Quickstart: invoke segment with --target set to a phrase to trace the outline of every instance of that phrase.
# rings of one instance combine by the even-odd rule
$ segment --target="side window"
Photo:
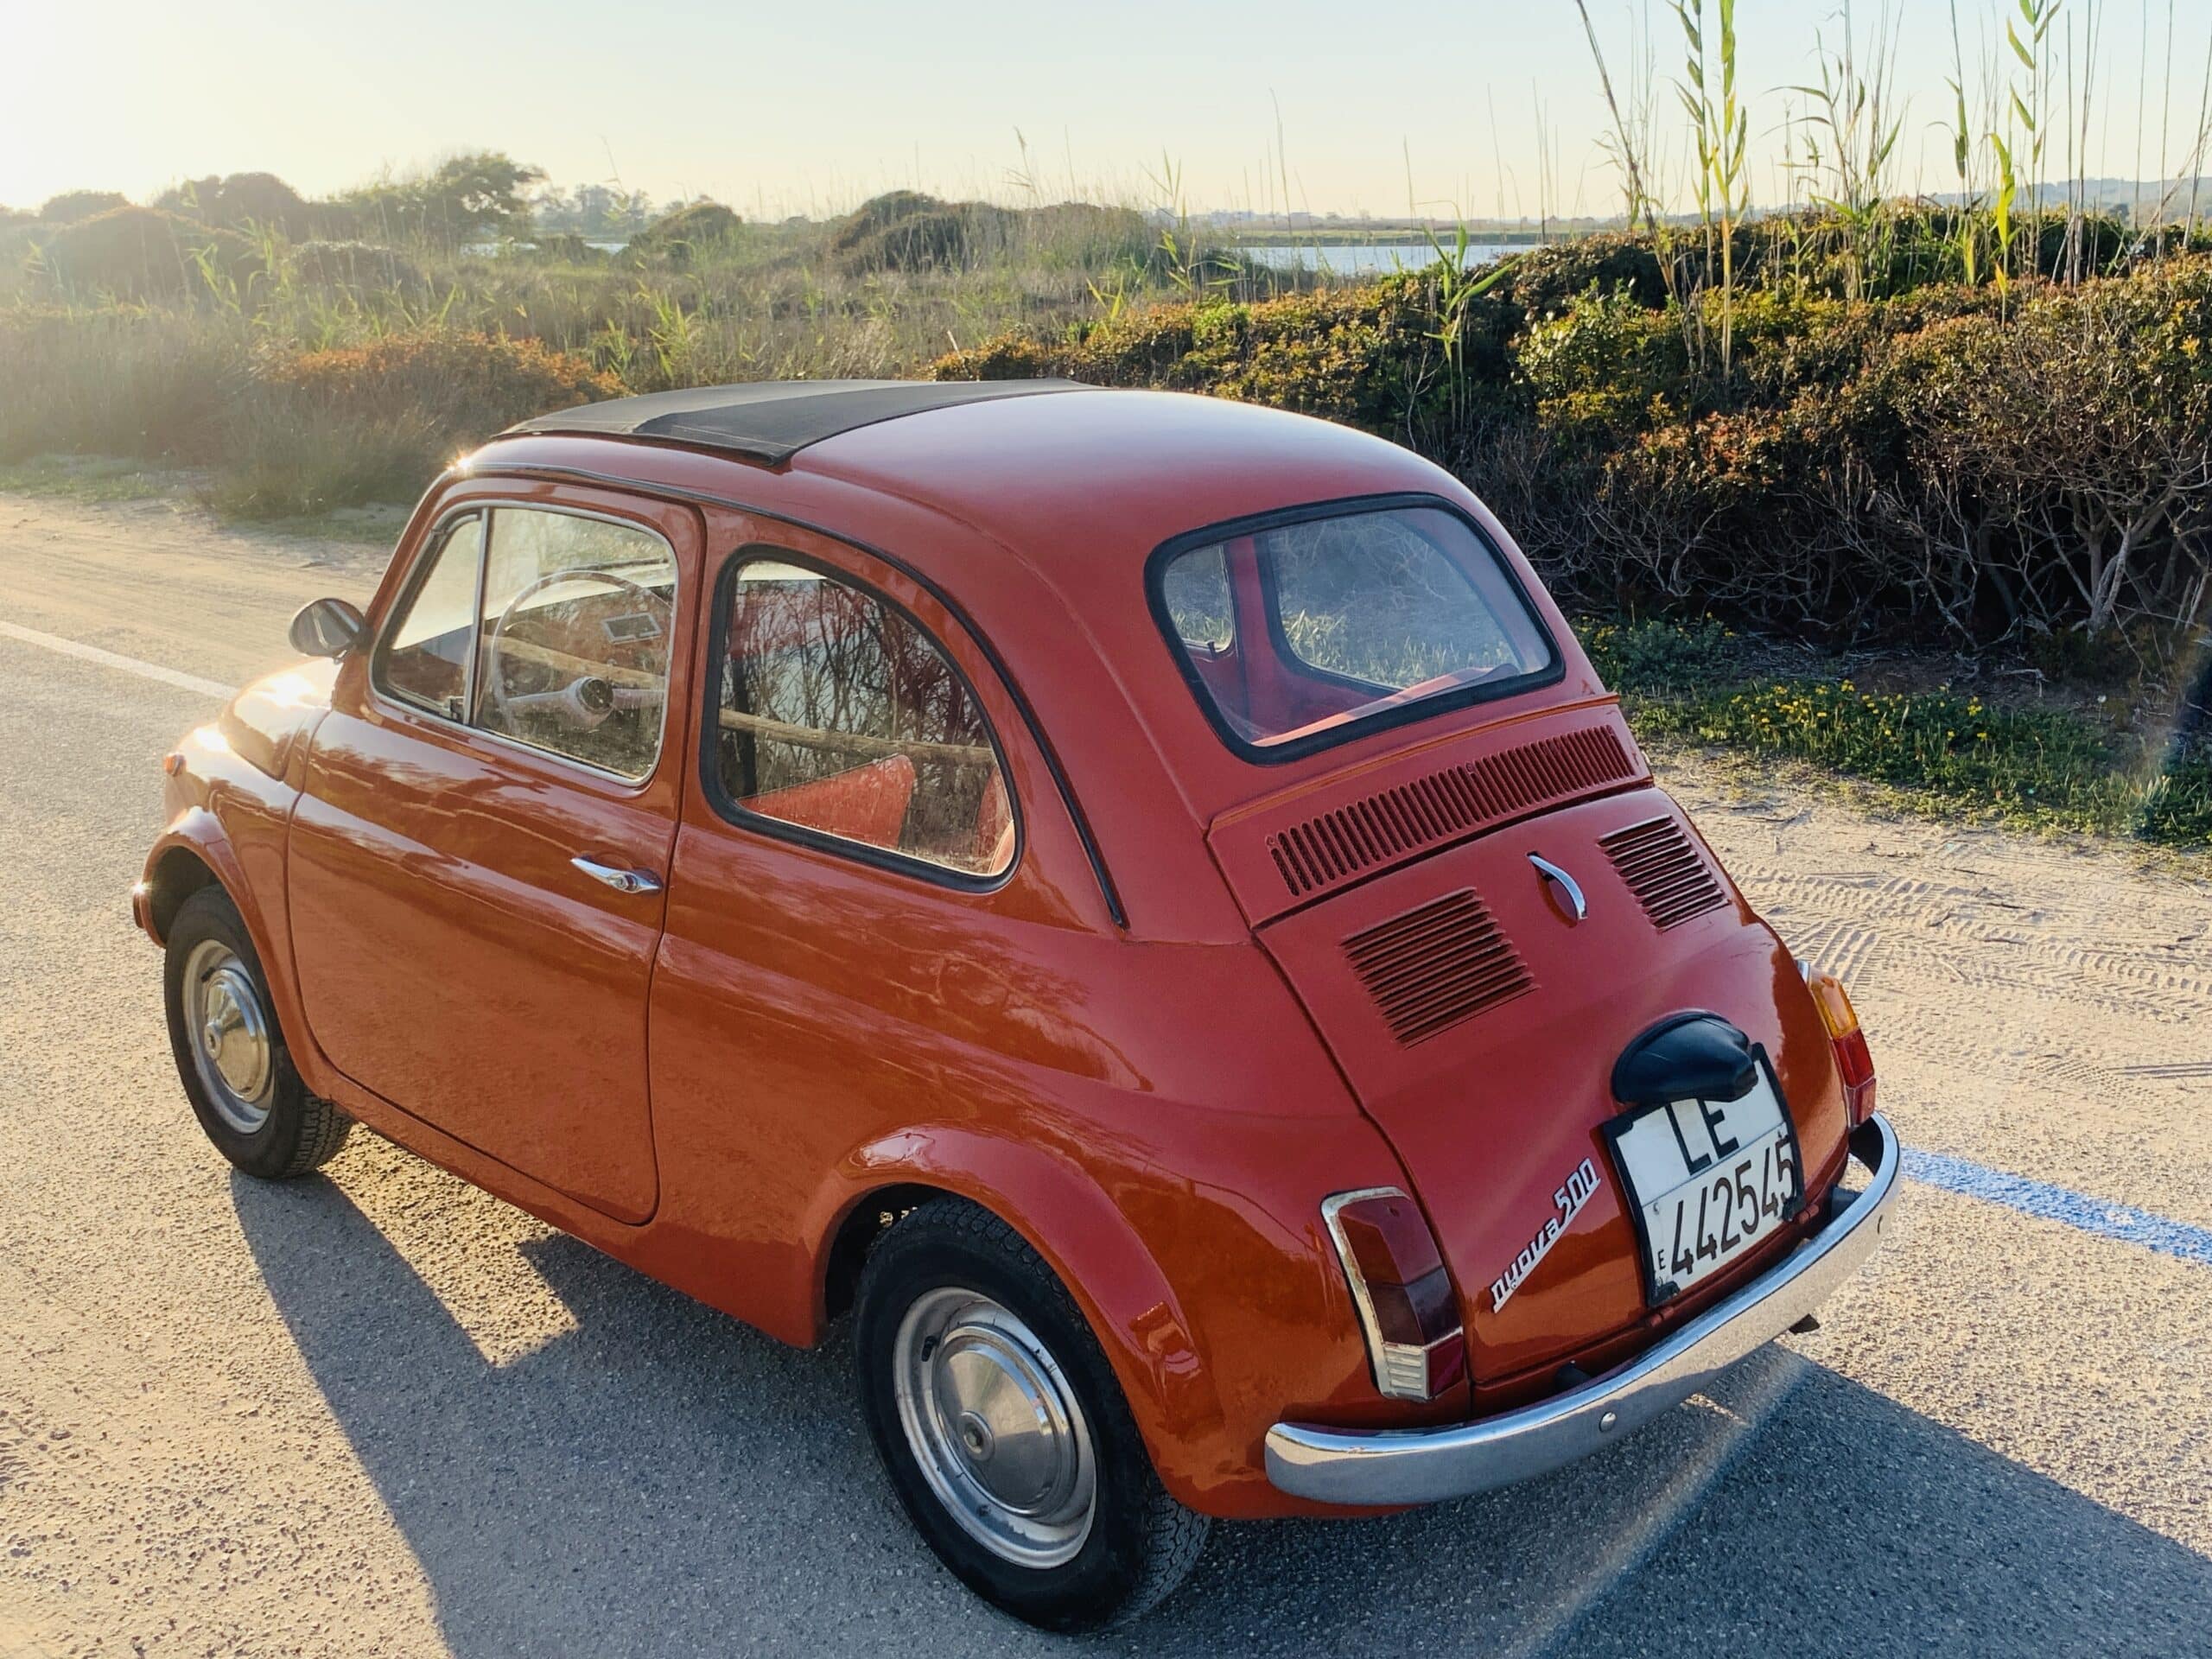
[[[1161,589],[1173,625],[1185,645],[1194,650],[1215,654],[1226,651],[1234,642],[1233,614],[1224,551],[1218,544],[1172,564],[1165,573]]]
[[[482,529],[481,517],[472,514],[453,521],[429,556],[426,570],[405,601],[373,661],[375,682],[388,693],[455,720],[463,718],[475,611],[478,560]]]
[[[634,526],[537,508],[499,507],[457,518],[446,531],[376,652],[372,677],[380,690],[447,718],[633,780],[652,773],[663,742],[677,571],[672,550],[659,537]]]
[[[651,773],[659,753],[664,728],[677,571],[672,552],[661,537],[633,526],[543,510],[500,507],[493,511],[487,544],[474,723],[483,728],[633,780]]]
[[[996,876],[1012,865],[1015,837],[1013,813],[988,728],[969,686],[942,649],[908,617],[872,593],[818,570],[768,558],[747,558],[724,581],[727,651],[715,700],[716,776],[725,798],[744,810],[971,875]]]

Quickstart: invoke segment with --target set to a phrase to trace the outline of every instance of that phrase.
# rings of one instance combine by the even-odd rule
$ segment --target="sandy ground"
[[[158,1009],[158,957],[129,927],[123,897],[154,826],[159,755],[214,705],[206,697],[0,634],[0,1656],[1042,1651],[1062,1647],[987,1613],[938,1568],[893,1510],[851,1411],[842,1351],[797,1354],[684,1300],[367,1135],[320,1179],[275,1188],[233,1177],[199,1135],[171,1072]],[[1919,1182],[1894,1245],[1828,1309],[1824,1329],[1757,1355],[1681,1410],[1602,1458],[1513,1491],[1370,1523],[1221,1528],[1188,1587],[1151,1622],[1096,1650],[1164,1653],[1404,1651],[2206,1652],[2212,1597],[2212,1266]],[[2093,1222],[2140,1211],[2212,1229],[2212,882],[2119,850],[1882,820],[1780,778],[1749,788],[1688,762],[1668,775],[1745,889],[1798,949],[1846,974],[1872,1034],[1885,1103],[1910,1147],[2087,1194]],[[0,620],[226,683],[281,658],[289,611],[321,591],[366,596],[383,550],[236,534],[158,504],[95,508],[0,496]]]

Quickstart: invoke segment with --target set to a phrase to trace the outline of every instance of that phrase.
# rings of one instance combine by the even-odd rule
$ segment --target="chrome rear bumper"
[[[1900,1144],[1887,1121],[1877,1114],[1851,1136],[1851,1153],[1872,1171],[1870,1184],[1855,1196],[1845,1195],[1827,1223],[1768,1271],[1610,1374],[1535,1405],[1470,1423],[1421,1430],[1352,1432],[1280,1422],[1268,1431],[1264,1454],[1269,1480],[1286,1493],[1335,1504],[1395,1506],[1433,1502],[1514,1484],[1567,1464],[1618,1440],[1814,1311],[1872,1255],[1899,1192]]]

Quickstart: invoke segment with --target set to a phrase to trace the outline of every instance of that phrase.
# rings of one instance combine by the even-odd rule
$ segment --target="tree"
[[[503,152],[492,151],[453,156],[427,175],[380,182],[348,194],[336,204],[347,216],[352,232],[383,241],[412,238],[450,247],[524,233],[530,223],[530,205],[523,192],[545,177],[541,169],[517,162]]]

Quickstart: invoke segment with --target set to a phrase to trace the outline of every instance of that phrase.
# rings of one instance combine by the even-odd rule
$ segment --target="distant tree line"
[[[138,211],[167,214],[216,230],[252,234],[272,232],[295,242],[315,240],[428,245],[445,249],[545,233],[627,240],[666,213],[686,205],[681,200],[658,205],[645,193],[594,184],[547,188],[544,173],[499,150],[459,155],[420,175],[376,181],[326,198],[309,199],[271,172],[249,172],[189,180],[167,189]],[[0,226],[68,226],[135,206],[117,191],[80,189],[59,194],[34,211],[0,209]]]

